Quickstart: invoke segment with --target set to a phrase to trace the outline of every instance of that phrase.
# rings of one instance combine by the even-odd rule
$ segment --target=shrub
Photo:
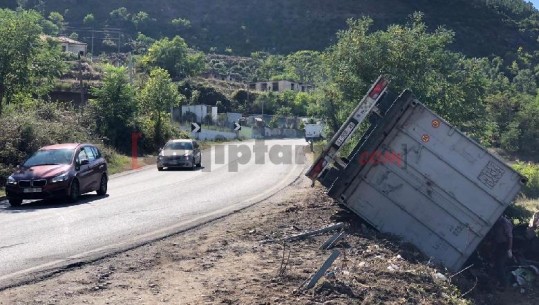
[[[168,119],[162,120],[161,125],[161,129],[162,137],[161,142],[156,141],[155,137],[156,137],[155,123],[151,119],[150,117],[144,116],[138,118],[137,122],[137,126],[142,136],[138,143],[139,145],[139,153],[144,154],[151,154],[157,152],[169,139],[190,138],[186,132],[180,130],[179,127],[173,125]]]
[[[39,101],[32,106],[26,105],[23,107],[19,107],[11,105],[2,116],[0,120],[0,162],[0,187],[5,185],[6,178],[13,172],[17,164],[22,164],[31,154],[41,147],[51,144],[77,142],[100,143],[87,127],[81,123],[81,117],[75,109],[68,105]],[[108,162],[113,161],[118,155],[114,150],[101,146],[101,149]]]
[[[539,198],[539,165],[531,163],[518,162],[512,167],[519,172],[528,179],[528,181],[522,191],[523,194],[528,198]]]

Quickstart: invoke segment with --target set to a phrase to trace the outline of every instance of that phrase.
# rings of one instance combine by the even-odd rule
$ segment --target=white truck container
[[[411,92],[406,90],[386,108],[379,108],[371,126],[346,160],[335,155],[330,161],[325,155],[340,137],[337,133],[319,160],[326,160],[319,164],[315,163],[306,175],[319,181],[330,190],[328,194],[349,208],[379,231],[394,234],[413,244],[425,254],[444,265],[451,271],[458,271],[472,254],[497,220],[518,194],[526,179],[497,157],[459,131],[418,101]]]

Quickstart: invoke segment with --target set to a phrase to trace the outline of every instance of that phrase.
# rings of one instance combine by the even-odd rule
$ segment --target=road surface
[[[203,168],[192,171],[186,170],[159,171],[153,166],[115,175],[109,181],[108,196],[100,197],[94,193],[82,196],[81,200],[75,204],[42,201],[26,202],[20,207],[13,208],[5,201],[0,203],[0,288],[9,286],[80,262],[89,261],[151,241],[189,228],[230,213],[267,198],[295,180],[304,169],[303,152],[304,140],[268,140],[264,142],[247,141],[213,147],[203,152]]]

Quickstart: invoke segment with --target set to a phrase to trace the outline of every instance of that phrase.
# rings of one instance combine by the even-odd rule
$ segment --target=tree
[[[86,25],[93,26],[95,21],[95,19],[94,15],[90,13],[91,14],[88,14],[84,17],[83,22]]]
[[[53,36],[57,36],[59,33],[59,28],[52,22],[49,20],[43,19],[40,21],[40,25],[43,29],[43,33],[47,35]]]
[[[441,28],[429,34],[420,14],[415,13],[406,26],[392,25],[385,31],[369,32],[372,19],[349,20],[347,30],[340,32],[338,42],[324,55],[326,66],[325,73],[331,82],[335,84],[340,96],[338,118],[343,120],[364,94],[370,84],[381,74],[388,74],[392,79],[391,87],[396,93],[410,87],[419,99],[448,120],[462,129],[481,135],[485,126],[480,122],[484,112],[485,86],[486,79],[484,74],[482,61],[466,58],[462,55],[448,50],[448,46],[452,41],[454,35],[451,31]]]
[[[286,76],[285,60],[284,56],[280,55],[270,55],[265,58],[265,55],[260,53],[256,53],[254,58],[261,58],[262,62],[260,66],[256,72],[256,80],[261,81],[266,81],[274,79],[287,79],[292,78],[287,75]]]
[[[158,147],[164,144],[162,118],[164,113],[170,110],[174,106],[178,106],[183,99],[183,96],[179,94],[177,86],[171,81],[169,73],[165,70],[161,68],[156,68],[150,72],[150,77],[138,95],[138,99],[144,112],[150,115],[155,124],[154,127],[155,132],[154,137],[155,145]]]
[[[109,13],[111,20],[114,25],[122,25],[126,23],[129,19],[130,15],[125,7],[121,7],[119,8],[114,10]]]
[[[25,9],[26,5],[27,7],[28,1],[29,0],[17,0],[17,8],[20,9]]]
[[[25,88],[23,90],[29,93],[41,96],[47,95],[52,90],[55,85],[55,80],[59,78],[68,70],[68,66],[66,62],[64,62],[64,56],[58,43],[58,42],[53,39],[47,39],[45,40],[39,40],[38,51],[35,56],[32,63],[33,67],[31,71],[31,89]]]
[[[137,14],[133,15],[132,19],[132,23],[134,24],[136,30],[138,30],[140,26],[142,26],[148,22],[150,18],[149,17],[148,13],[147,13],[143,11],[139,11]]]
[[[115,67],[111,65],[106,65],[104,69],[104,75],[102,87],[93,88],[92,93],[97,97],[90,101],[90,111],[94,114],[94,118],[96,125],[97,133],[105,138],[107,144],[114,146],[124,152],[127,152],[129,148],[130,134],[134,127],[134,120],[137,109],[137,105],[134,96],[133,90],[129,82],[127,75],[127,71],[125,67]]]
[[[171,24],[178,28],[190,28],[191,26],[191,22],[187,19],[181,18],[171,19]]]
[[[142,54],[146,53],[149,48],[155,41],[154,39],[143,34],[139,32],[135,40],[130,40],[130,45],[132,49],[135,54]]]
[[[155,42],[149,49],[147,54],[142,59],[142,64],[150,68],[155,67],[159,67],[168,71],[173,80],[180,80],[198,73],[202,71],[205,65],[203,53],[195,52],[189,49],[187,44],[184,39],[176,35],[172,40],[164,38]]]
[[[64,17],[58,12],[51,12],[48,17],[49,20],[58,28],[59,32],[63,32],[65,29],[65,24]]]
[[[41,28],[39,24],[42,18],[37,12],[20,10],[15,12],[7,9],[0,9],[0,114],[5,103],[10,103],[13,96],[19,92],[34,93],[41,93],[43,88],[41,85],[49,85],[53,78],[62,73],[65,67],[61,60],[60,50],[57,44],[51,41],[40,40]]]
[[[290,76],[292,80],[300,82],[315,83],[319,78],[322,69],[321,65],[322,63],[321,56],[320,52],[315,51],[303,50],[304,51],[299,51],[286,56],[285,63],[285,69],[286,75]]]

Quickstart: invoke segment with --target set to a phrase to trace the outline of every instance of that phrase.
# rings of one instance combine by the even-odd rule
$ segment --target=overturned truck
[[[526,179],[506,164],[503,160],[492,154],[430,110],[417,99],[409,89],[394,97],[387,91],[389,82],[387,76],[380,76],[310,168],[306,174],[313,182],[318,181],[328,189],[329,196],[346,206],[379,231],[394,234],[413,244],[420,250],[452,271],[458,271],[475,250],[497,220],[518,194]],[[359,129],[364,132],[354,137],[359,139],[347,157],[340,157],[341,150]]]

